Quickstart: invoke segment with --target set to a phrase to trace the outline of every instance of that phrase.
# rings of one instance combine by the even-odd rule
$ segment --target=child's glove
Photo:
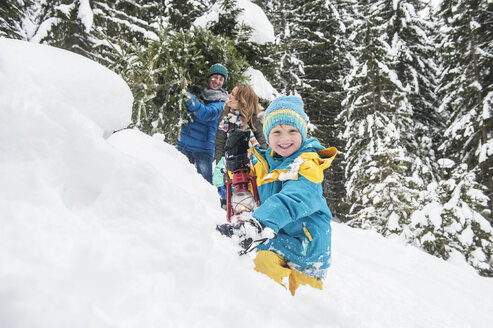
[[[244,250],[240,252],[241,256],[255,249],[259,245],[277,237],[277,234],[270,228],[265,226],[256,219],[252,217],[250,212],[243,212],[243,213],[232,218],[231,220],[234,224],[225,223],[227,224],[218,225],[216,228],[220,233],[228,237],[237,236],[239,239],[239,244]]]
[[[223,168],[224,170],[226,163],[224,155],[216,164],[213,171],[213,182],[214,186],[218,187],[218,188],[225,185],[225,173],[224,175]]]
[[[240,256],[250,252],[256,248],[261,244],[266,243],[269,239],[273,239],[277,237],[277,234],[270,228],[265,226],[253,217],[249,220],[244,222],[239,230],[241,231],[240,240],[239,244],[244,250],[240,252]]]
[[[223,185],[224,186],[218,187],[218,193],[222,199],[226,199],[226,187]]]
[[[256,219],[252,217],[252,218],[244,222],[241,229],[244,237],[246,239],[250,238],[254,240],[263,239],[273,239],[277,237],[277,234],[271,228],[267,227],[261,223]]]

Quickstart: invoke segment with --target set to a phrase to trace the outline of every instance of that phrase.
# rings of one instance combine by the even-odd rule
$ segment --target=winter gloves
[[[270,228],[265,226],[256,219],[253,218],[248,221],[244,222],[240,227],[239,232],[240,241],[239,245],[245,250],[239,254],[241,255],[245,254],[255,249],[259,245],[266,242],[270,239],[276,238],[277,236],[275,232]]]
[[[188,96],[187,97],[187,106],[189,110],[193,111],[197,111],[200,106],[199,102],[195,96],[189,92],[187,92]]]
[[[227,191],[225,186],[223,185],[219,187],[218,188],[218,193],[220,196],[220,200],[221,208],[225,210],[227,209],[227,199],[226,201],[227,194],[226,196]]]
[[[244,212],[241,214],[232,218],[233,224],[228,223],[216,226],[216,229],[222,234],[228,237],[236,236],[239,240],[239,244],[243,249],[240,253],[241,256],[255,249],[259,245],[277,237],[276,233],[270,228],[265,226],[252,216],[250,212]]]
[[[222,186],[218,187],[218,193],[222,199],[226,199],[227,195],[226,197],[226,188],[223,184]]]

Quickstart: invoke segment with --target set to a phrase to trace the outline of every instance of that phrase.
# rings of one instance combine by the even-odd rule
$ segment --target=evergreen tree
[[[50,1],[45,4],[47,14],[48,13],[53,12],[49,19],[54,19],[55,23],[53,23],[47,31],[46,37],[41,38],[40,42],[45,42],[53,46],[68,50],[89,57],[92,49],[89,39],[90,22],[86,26],[82,20],[82,14],[81,5],[87,5],[87,2],[77,1],[60,1]],[[89,7],[85,8],[90,11]]]
[[[93,58],[102,63],[108,65],[112,63],[111,51],[112,52],[111,44],[118,45],[123,48],[127,48],[136,43],[141,44],[145,44],[147,38],[156,38],[163,23],[166,7],[164,1],[128,0],[92,0],[91,4],[94,15],[94,26],[91,33],[93,36]]]
[[[164,14],[166,21],[168,27],[177,30],[183,29],[186,30],[191,28],[194,20],[203,14],[211,4],[209,0],[195,0],[191,1],[175,0],[168,0],[165,4],[165,10]]]
[[[421,48],[420,39],[409,38],[403,33],[402,20],[412,28],[419,29],[414,20],[419,9],[410,2],[380,1],[376,2],[360,1],[355,11],[353,69],[347,80],[348,93],[344,103],[346,107],[339,117],[347,128],[343,136],[346,142],[345,157],[347,161],[346,176],[347,202],[352,205],[349,214],[351,218],[350,225],[374,229],[385,235],[394,234],[403,234],[406,238],[413,239],[413,233],[409,228],[411,213],[418,209],[423,200],[420,195],[431,177],[430,169],[420,158],[417,153],[419,146],[414,134],[416,124],[413,120],[415,113],[410,97],[411,91],[405,78],[407,70],[411,76],[416,68],[411,65],[404,67],[400,64],[399,59],[402,53],[411,56],[413,47]],[[415,80],[419,83],[419,78],[415,76]]]
[[[292,33],[297,27],[295,22],[296,10],[298,4],[291,0],[282,0],[278,1],[255,1],[264,11],[272,24],[277,39],[276,43],[278,46],[273,49],[273,53],[270,56],[271,60],[278,63],[279,67],[279,78],[272,79],[273,86],[283,94],[298,94],[303,84],[301,77],[304,71],[303,62],[297,56],[297,50],[298,40],[292,38]]]
[[[422,248],[431,254],[447,260],[455,253],[460,253],[470,265],[477,269],[480,274],[487,276],[493,276],[493,230],[484,216],[487,211],[488,198],[484,194],[476,180],[475,173],[469,169],[465,163],[456,166],[451,160],[442,158],[439,162],[443,171],[447,176],[443,175],[439,182],[430,184],[428,190],[429,197],[434,201],[428,203],[422,210],[413,213],[412,226],[417,238],[414,240],[414,244]]]
[[[47,37],[51,30],[51,28],[61,20],[60,16],[67,17],[59,13],[57,18],[57,8],[63,6],[60,0],[51,1],[45,0],[41,0],[39,1],[34,1],[29,5],[24,7],[23,15],[26,22],[29,27],[23,29],[23,34],[22,39],[38,43],[42,42],[50,44],[49,39]]]
[[[158,39],[147,39],[148,44],[143,46],[137,43],[121,52],[116,48],[114,69],[122,75],[131,88],[134,96],[134,104],[132,118],[133,125],[148,134],[163,133],[166,142],[174,143],[181,125],[188,118],[193,119],[186,106],[187,90],[199,97],[200,91],[207,83],[206,74],[208,69],[212,64],[221,63],[227,67],[229,71],[227,85],[233,85],[244,80],[243,73],[248,66],[243,57],[239,55],[230,40],[213,35],[210,31],[200,28],[194,28],[189,31],[176,31],[165,29],[158,35]]]
[[[492,70],[493,64],[493,26],[491,15],[493,8],[491,1],[447,1],[442,2],[439,13],[444,22],[443,28],[446,32],[441,49],[443,74],[441,80],[440,93],[442,101],[442,109],[450,119],[447,123],[447,128],[444,133],[445,140],[441,148],[445,155],[461,163],[467,163],[469,170],[478,170],[477,177],[478,181],[487,188],[486,192],[489,196],[489,210],[488,219],[493,225],[493,112],[492,108],[493,88]]]
[[[305,108],[310,120],[313,136],[319,138],[323,144],[337,147],[340,151],[344,147],[338,135],[341,130],[337,125],[335,117],[341,112],[341,102],[343,98],[342,79],[348,66],[347,57],[347,41],[344,19],[333,2],[325,1],[316,1],[304,2],[293,0],[283,0],[281,1],[256,1],[262,7],[275,27],[279,45],[277,52],[271,57],[280,63],[281,75],[280,81],[275,83],[276,87],[286,94],[299,94],[305,102]],[[345,196],[342,155],[337,160],[337,164],[325,172],[324,193],[334,214],[335,219],[344,220],[344,214],[347,210],[345,204],[340,201]]]
[[[20,38],[34,42],[45,43],[78,53],[107,65],[111,63],[111,44],[120,44],[126,48],[134,42],[143,43],[146,37],[156,37],[162,21],[165,8],[164,1],[148,1],[112,0],[108,1],[94,0],[42,0],[38,1],[24,0],[17,0],[14,4],[2,5],[6,12],[10,8],[7,14],[10,20],[19,19],[15,28]],[[29,26],[25,27],[21,26],[22,17],[27,21]],[[19,17],[19,10],[23,16]],[[20,8],[16,13],[15,8]]]
[[[240,20],[240,16],[244,10],[239,7],[236,0],[220,0],[215,4],[220,8],[217,22],[210,22],[207,27],[216,35],[220,35],[231,40],[238,52],[242,54],[247,62],[254,68],[259,70],[271,81],[276,81],[279,79],[278,68],[279,66],[272,57],[276,50],[276,46],[270,42],[259,44],[251,39],[253,29]]]
[[[297,28],[293,30],[292,37],[297,41],[297,56],[303,63],[303,73],[301,77],[303,82],[300,93],[305,102],[305,107],[311,123],[317,128],[312,133],[326,145],[335,146],[343,152],[345,147],[339,136],[342,129],[336,121],[337,117],[342,109],[341,103],[344,97],[342,81],[349,69],[348,54],[349,44],[346,32],[345,20],[337,8],[332,2],[318,0],[304,3],[298,7],[295,22]],[[335,216],[340,220],[345,221],[345,214],[349,208],[346,203],[339,201],[345,197],[344,178],[344,167],[343,156],[340,156],[332,169],[325,172],[326,178],[324,182],[324,193]]]
[[[435,52],[437,47],[436,38],[437,22],[423,12],[424,7],[421,0],[409,0],[396,2],[394,20],[389,27],[388,35],[394,35],[392,42],[398,53],[396,57],[395,70],[398,79],[401,83],[406,93],[406,99],[413,113],[412,118],[414,123],[413,135],[418,145],[417,149],[407,149],[416,153],[424,171],[419,175],[428,177],[424,182],[429,184],[437,173],[435,153],[435,146],[440,138],[443,127],[443,120],[438,111],[438,100],[435,93],[438,85],[437,66],[435,59]]]
[[[183,2],[171,1],[148,1],[112,0],[108,1],[94,0],[57,0],[49,1],[43,0],[38,3],[38,8],[32,17],[33,23],[43,34],[34,32],[33,41],[42,42],[76,52],[107,65],[111,64],[112,45],[127,47],[136,42],[141,44],[145,43],[145,39],[149,37],[157,38],[161,26],[166,25],[187,23],[186,28],[190,26],[194,15],[198,15],[205,7],[206,1]],[[180,8],[186,10],[191,16],[179,12]]]
[[[303,81],[303,86],[300,90],[306,105],[309,116],[312,120],[321,121],[320,117],[326,115],[334,119],[341,110],[342,92],[342,76],[344,76],[344,70],[349,64],[344,62],[347,55],[345,51],[347,44],[345,40],[345,26],[337,9],[327,1],[318,0],[307,2],[297,8],[297,13],[295,21],[297,27],[292,33],[294,39],[299,40],[297,46],[298,55],[303,63],[304,71],[301,77]]]
[[[33,2],[30,0],[13,0],[11,1],[2,1],[0,4],[0,37],[5,37],[15,39],[23,39],[25,34],[23,30],[23,21],[27,12],[29,7],[33,5]]]

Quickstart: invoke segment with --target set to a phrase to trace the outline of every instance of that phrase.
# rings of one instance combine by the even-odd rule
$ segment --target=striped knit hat
[[[209,69],[207,75],[207,77],[211,77],[210,76],[215,74],[219,74],[223,76],[225,81],[226,81],[228,76],[228,72],[226,68],[223,65],[219,64],[213,64]]]
[[[267,141],[269,134],[273,127],[279,124],[288,124],[297,128],[301,135],[303,142],[307,136],[307,117],[303,109],[304,104],[301,98],[297,96],[280,96],[272,101],[272,102],[268,107],[265,113],[265,117],[263,125],[263,131]]]

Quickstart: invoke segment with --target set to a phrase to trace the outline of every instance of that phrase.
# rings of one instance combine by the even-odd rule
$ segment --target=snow
[[[85,33],[89,33],[93,25],[94,15],[91,9],[89,0],[80,0],[80,4],[78,10],[78,18],[80,18],[85,28]]]
[[[42,22],[37,28],[34,28],[34,24],[31,23],[33,22],[29,22],[27,29],[27,34],[29,38],[30,41],[37,43],[41,42],[41,40],[47,36],[53,26],[59,23],[61,19],[60,18],[50,17]]]
[[[261,71],[255,69],[250,67],[244,72],[245,76],[249,78],[253,89],[259,98],[267,99],[271,101],[275,99],[280,94],[267,80]]]
[[[390,231],[394,230],[398,230],[400,228],[399,219],[399,215],[393,211],[392,212],[389,216],[387,227]]]
[[[278,177],[279,181],[295,180],[298,178],[298,174],[300,166],[304,163],[305,160],[300,157],[297,157],[293,162],[293,163],[289,165],[289,171],[281,172]]]
[[[491,105],[493,102],[493,91],[490,91],[485,98],[485,99],[483,102],[482,118],[485,120],[489,119],[491,116]]]
[[[172,146],[162,142],[159,135],[150,137],[136,130],[123,130],[110,135],[111,131],[128,124],[131,108],[131,94],[125,83],[109,70],[80,56],[56,48],[0,38],[0,327],[51,327],[302,327],[489,327],[493,321],[493,280],[481,277],[458,255],[447,263],[394,239],[387,239],[374,232],[354,229],[333,222],[333,258],[322,291],[301,286],[295,297],[267,277],[254,271],[251,257],[237,257],[238,246],[215,231],[215,224],[225,221],[225,213],[220,208],[216,190],[198,175],[185,157]]]
[[[260,45],[275,41],[274,29],[264,12],[260,7],[249,0],[238,0],[236,3],[236,8],[244,9],[236,18],[238,24],[242,23],[248,26],[252,27],[252,34],[248,40],[252,42]],[[222,9],[219,3],[215,3],[206,14],[196,19],[193,24],[197,26],[204,27],[206,26],[208,22],[217,22],[219,18],[219,15],[225,13],[224,9]]]
[[[94,127],[107,134],[127,126],[130,121],[131,108],[133,99],[130,90],[123,80],[116,74],[84,57],[75,55],[69,56],[59,55],[65,52],[56,48],[38,44],[24,42],[18,43],[11,40],[1,39],[2,59],[0,66],[4,82],[11,92],[10,97],[27,105],[32,103],[39,107],[45,104],[53,111],[58,110],[51,105],[57,104],[60,110],[70,112],[74,115],[84,115]],[[7,95],[7,89],[2,86],[2,91]],[[34,57],[31,52],[37,53],[40,57]],[[14,107],[12,114],[16,113]],[[33,84],[37,87],[29,87]]]
[[[454,161],[451,160],[447,158],[442,158],[437,161],[439,166],[442,168],[451,168],[455,165]]]

